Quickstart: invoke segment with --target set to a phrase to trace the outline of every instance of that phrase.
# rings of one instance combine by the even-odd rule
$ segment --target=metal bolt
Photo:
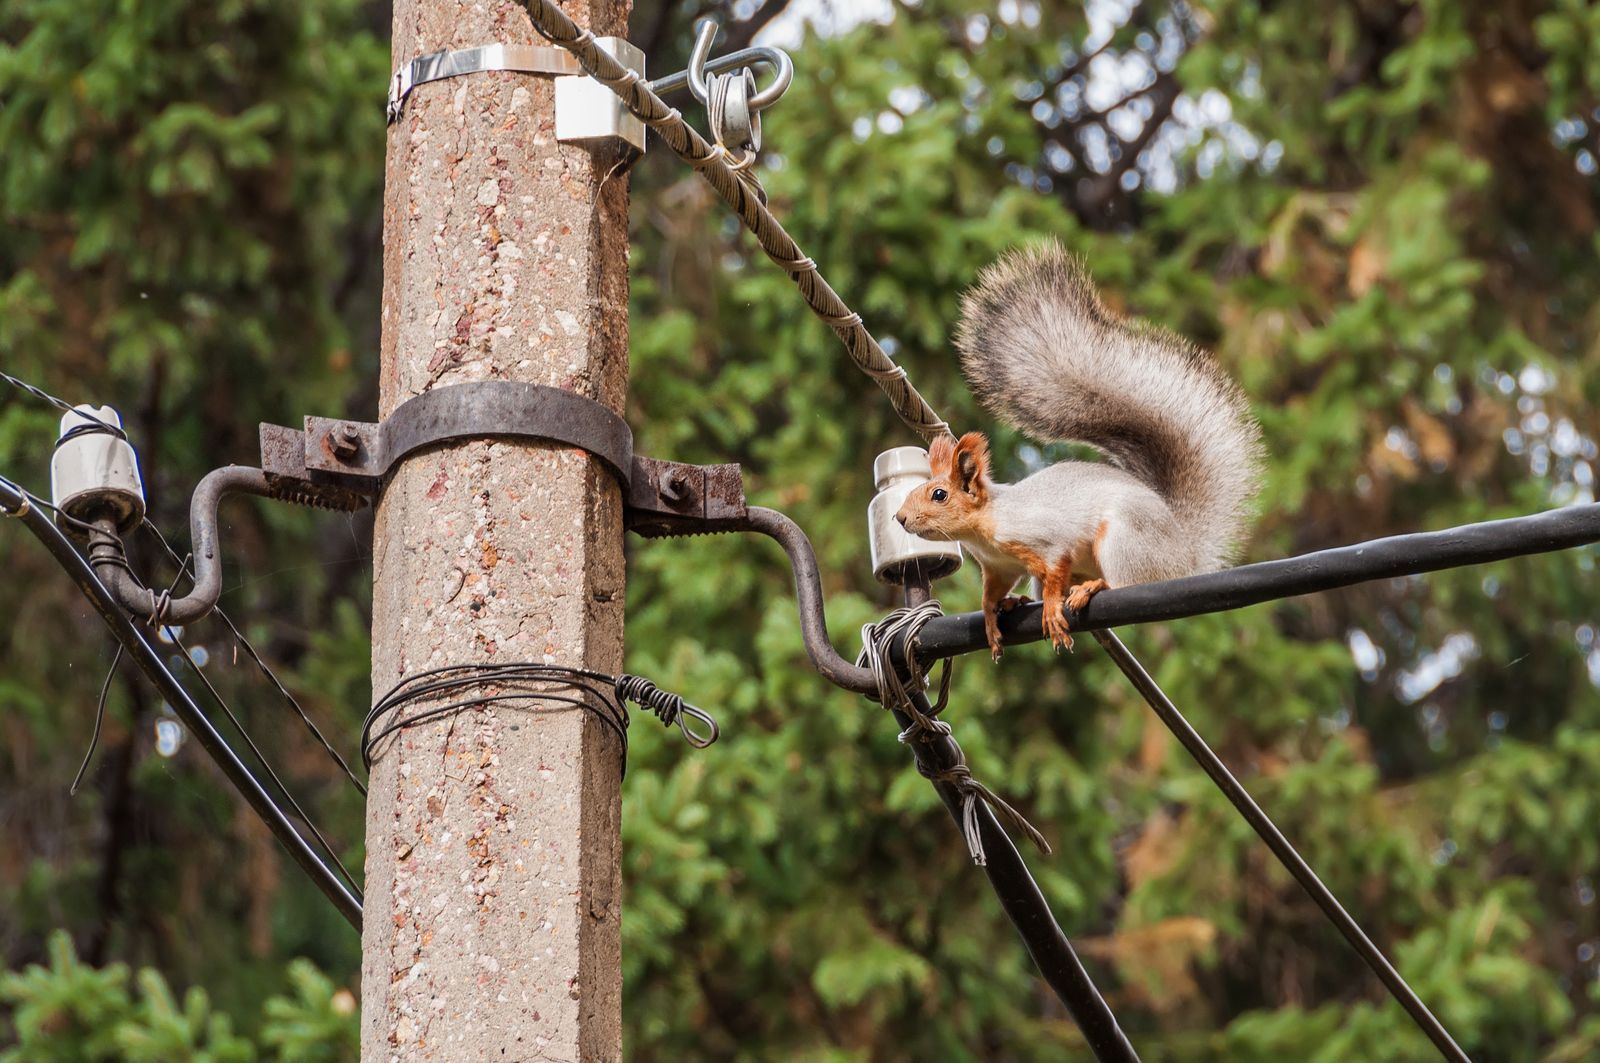
[[[683,500],[688,488],[687,479],[680,473],[671,473],[661,488],[661,495],[667,502],[677,502]]]
[[[328,439],[331,451],[337,457],[343,460],[349,460],[355,457],[359,450],[361,442],[360,432],[355,426],[348,424],[343,424],[330,431]]]

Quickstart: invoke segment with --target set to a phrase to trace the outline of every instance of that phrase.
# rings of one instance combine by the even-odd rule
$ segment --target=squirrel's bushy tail
[[[1207,354],[1171,331],[1120,319],[1103,305],[1095,285],[1078,260],[1054,242],[1010,253],[985,270],[965,299],[955,340],[969,384],[988,410],[1041,441],[1075,440],[1090,444],[1162,494],[1208,568],[1225,565],[1239,537],[1259,476],[1261,437],[1244,395]]]

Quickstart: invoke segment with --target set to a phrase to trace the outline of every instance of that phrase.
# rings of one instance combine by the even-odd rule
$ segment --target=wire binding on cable
[[[943,614],[937,599],[893,611],[879,621],[862,626],[863,647],[856,664],[871,670],[879,688],[878,700],[887,708],[905,713],[913,722],[899,735],[901,742],[923,745],[946,739],[954,760],[943,768],[931,766],[919,751],[916,758],[918,772],[936,783],[948,784],[960,794],[962,804],[961,829],[973,862],[981,866],[987,863],[977,811],[977,802],[987,803],[998,818],[1026,835],[1045,855],[1053,852],[1045,837],[1012,806],[974,777],[948,723],[938,718],[947,703],[951,672],[949,658],[945,658],[938,699],[927,714],[918,709],[913,697],[928,690],[928,672],[919,667],[910,650],[921,627]],[[899,642],[905,646],[907,671],[904,676],[892,665],[889,648]]]

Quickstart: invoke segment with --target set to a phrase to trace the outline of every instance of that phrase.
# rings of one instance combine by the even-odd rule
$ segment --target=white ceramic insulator
[[[927,451],[913,446],[890,449],[880,454],[873,464],[877,493],[869,506],[869,535],[874,575],[882,582],[899,584],[916,566],[929,581],[954,573],[962,564],[962,554],[958,543],[927,540],[908,533],[894,518],[909,493],[932,477]]]
[[[56,507],[77,520],[91,522],[106,516],[115,520],[120,534],[127,534],[138,526],[145,513],[145,499],[135,451],[128,441],[103,431],[81,433],[57,445],[51,462],[52,499]],[[72,412],[64,415],[61,422],[61,437],[84,425],[94,425],[94,419],[121,428],[120,416],[111,406],[80,405],[76,408],[92,416]]]

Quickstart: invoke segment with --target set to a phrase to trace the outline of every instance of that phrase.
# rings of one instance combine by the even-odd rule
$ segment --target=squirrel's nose
[[[906,525],[906,516],[903,514],[897,513],[894,519],[903,527]]]

